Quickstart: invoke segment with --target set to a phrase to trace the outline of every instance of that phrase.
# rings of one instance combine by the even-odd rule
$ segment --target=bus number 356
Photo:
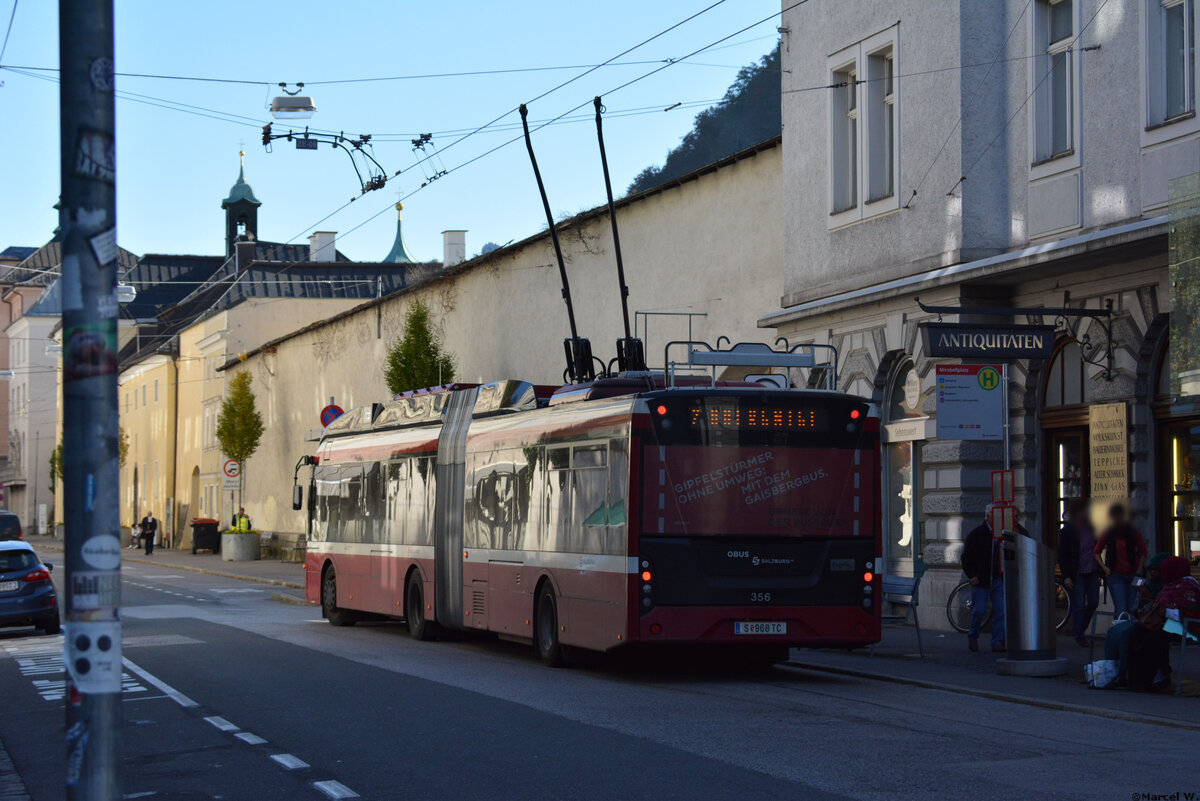
[[[750,595],[750,601],[753,603],[757,602],[764,603],[771,601],[771,593],[767,592],[752,592]]]

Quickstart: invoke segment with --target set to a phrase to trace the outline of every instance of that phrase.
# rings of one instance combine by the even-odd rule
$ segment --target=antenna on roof
[[[519,109],[523,127],[524,137],[545,212],[562,282],[562,295],[567,307],[571,337],[563,341],[567,363],[566,373],[570,383],[579,383],[593,380],[595,376],[591,348],[589,340],[578,336],[568,278],[559,239],[542,178],[538,167],[531,140],[527,119],[528,110],[525,104],[521,104]]]
[[[625,337],[617,340],[617,360],[619,372],[646,371],[644,347],[640,339],[632,337],[629,322],[628,299],[629,291],[625,278],[612,190],[603,137],[602,122],[602,114],[603,108],[600,96],[596,96],[594,102],[596,113],[596,125],[601,161],[607,196],[608,207],[612,229]]]

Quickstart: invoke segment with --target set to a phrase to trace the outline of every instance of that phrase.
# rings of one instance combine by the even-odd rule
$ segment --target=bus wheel
[[[536,608],[536,620],[535,647],[538,657],[549,667],[562,667],[565,663],[564,649],[559,639],[559,629],[556,600],[552,587],[547,581],[539,591]]]
[[[323,615],[333,626],[352,626],[356,621],[356,616],[348,610],[342,609],[336,606],[336,577],[335,570],[331,565],[325,572],[322,583],[322,609]]]
[[[420,576],[415,574],[409,580],[406,593],[406,611],[405,618],[409,634],[414,639],[420,641],[429,641],[435,638],[434,624],[425,618],[424,613],[423,592]]]

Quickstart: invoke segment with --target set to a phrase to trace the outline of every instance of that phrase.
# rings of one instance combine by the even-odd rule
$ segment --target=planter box
[[[223,561],[253,561],[260,559],[260,536],[258,532],[240,533],[226,532],[221,535],[221,555]]]

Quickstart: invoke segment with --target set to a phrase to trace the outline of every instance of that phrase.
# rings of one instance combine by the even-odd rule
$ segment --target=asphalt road
[[[326,799],[358,796],[373,799],[880,799],[1128,799],[1140,793],[1200,792],[1200,774],[1192,768],[1200,739],[1194,732],[1109,720],[932,690],[778,668],[754,673],[700,665],[688,659],[593,660],[569,670],[550,670],[533,661],[529,648],[482,638],[416,644],[399,624],[383,623],[338,630],[320,620],[318,610],[273,602],[269,586],[129,563],[124,569],[125,659],[123,791],[129,799]],[[33,801],[62,798],[64,766],[61,639],[26,630],[0,630],[0,736]]]

